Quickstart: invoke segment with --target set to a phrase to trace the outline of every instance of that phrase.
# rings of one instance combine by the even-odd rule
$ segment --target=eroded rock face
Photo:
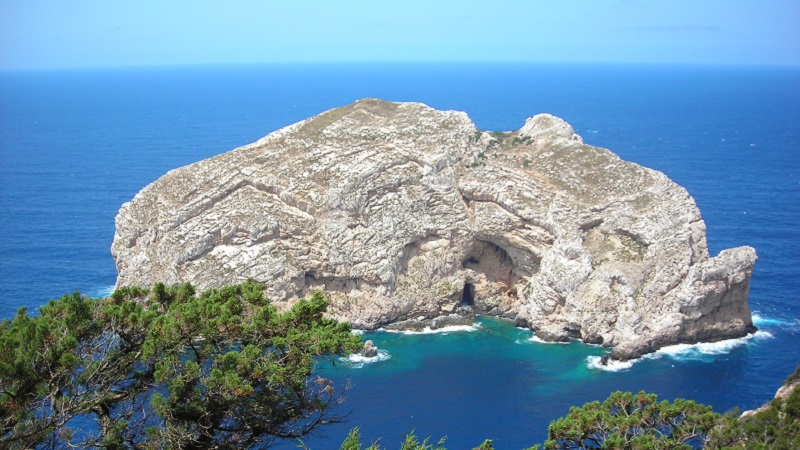
[[[364,346],[361,351],[361,355],[367,358],[372,358],[378,356],[378,348],[374,344],[372,340],[368,340],[364,342]]]
[[[701,215],[689,194],[663,174],[620,159],[608,150],[586,145],[565,121],[547,114],[532,116],[518,132],[492,133],[479,131],[464,112],[438,111],[418,103],[393,103],[370,99],[326,112],[275,132],[254,143],[170,172],[148,186],[120,208],[112,250],[119,273],[117,285],[192,282],[202,289],[253,279],[268,284],[267,296],[281,303],[321,288],[332,296],[331,315],[365,330],[396,323],[454,323],[478,313],[513,319],[534,329],[540,337],[556,340],[576,338],[614,348],[613,358],[628,359],[669,344],[742,336],[753,329],[747,298],[756,252],[750,247],[731,248],[710,259]]]

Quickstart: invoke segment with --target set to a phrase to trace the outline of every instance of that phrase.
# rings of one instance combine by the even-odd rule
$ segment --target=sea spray
[[[798,326],[800,324],[800,320],[796,319],[787,319],[767,317],[763,316],[758,312],[754,312],[752,316],[753,324],[758,327],[767,327],[774,326],[786,328]]]
[[[563,345],[567,345],[571,343],[568,341],[547,341],[540,338],[534,334],[530,337],[526,339],[519,339],[515,340],[515,343],[520,344],[527,343],[550,344]]]
[[[379,348],[377,355],[372,357],[368,357],[355,353],[345,357],[339,358],[340,361],[355,369],[362,368],[366,365],[375,363],[385,361],[391,358],[391,354],[387,351]]]
[[[429,327],[425,327],[421,330],[394,330],[381,328],[379,331],[390,333],[409,335],[436,334],[446,334],[458,332],[471,332],[478,331],[481,327],[476,323],[469,325],[452,325],[433,329]]]
[[[586,359],[588,368],[602,370],[612,372],[616,372],[629,369],[640,360],[618,361],[610,361],[606,364],[602,364],[602,356],[588,356]]]
[[[586,359],[588,368],[615,372],[630,369],[634,364],[646,360],[659,359],[666,356],[678,362],[691,361],[712,361],[714,356],[726,354],[741,346],[745,345],[752,340],[770,339],[774,337],[771,333],[761,330],[740,338],[724,340],[715,342],[705,342],[693,344],[677,344],[663,347],[655,352],[644,355],[640,358],[624,361],[610,361],[605,366],[601,361],[602,357],[589,355]]]

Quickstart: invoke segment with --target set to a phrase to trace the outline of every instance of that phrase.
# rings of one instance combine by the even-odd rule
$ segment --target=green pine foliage
[[[590,402],[579,408],[573,407],[566,416],[551,422],[548,432],[548,439],[544,445],[544,449],[694,449],[698,448],[713,449],[800,450],[800,389],[794,389],[786,399],[774,398],[766,409],[750,416],[739,418],[738,410],[722,414],[715,413],[710,406],[702,405],[689,400],[677,399],[672,403],[666,401],[658,402],[656,395],[643,392],[637,394],[616,392],[603,402]],[[798,381],[799,367],[786,383]]]
[[[643,392],[636,394],[617,391],[602,403],[598,402],[588,403],[581,407],[573,407],[566,416],[552,422],[548,430],[548,439],[544,445],[545,449],[685,449],[696,448],[704,442],[705,436],[716,426],[719,414],[713,412],[711,407],[698,404],[692,401],[678,399],[671,403],[667,401],[658,402],[656,395]]]
[[[290,311],[279,314],[263,295],[264,286],[250,281],[197,295],[190,283],[170,288],[158,283],[149,290],[134,287],[118,289],[109,299],[90,299],[75,292],[42,306],[39,316],[31,317],[22,308],[13,320],[0,322],[0,448],[63,447],[69,445],[115,448],[163,448],[266,447],[278,439],[297,439],[323,425],[341,420],[330,410],[342,401],[342,389],[314,372],[318,359],[358,351],[362,345],[360,337],[350,333],[350,325],[322,317],[328,303],[321,292],[297,302]],[[95,432],[71,429],[76,417],[92,421]]]
[[[430,444],[430,438],[426,438],[421,443],[413,431],[404,435],[403,440],[400,446],[400,450],[447,450],[444,446],[446,438],[442,438],[435,444]],[[361,442],[361,436],[359,428],[353,428],[349,433],[347,437],[340,447],[340,450],[381,450],[381,447],[375,442],[365,449]],[[483,445],[475,450],[492,450],[491,441],[486,441]]]
[[[364,450],[364,448],[361,442],[361,437],[360,430],[358,427],[351,429],[348,435],[341,445],[340,450]],[[377,443],[372,443],[366,450],[381,450]]]
[[[322,292],[296,302],[290,310],[280,314],[263,295],[264,285],[249,281],[241,284],[198,293],[191,284],[168,287],[157,282],[151,289],[127,287],[116,290],[108,299],[90,299],[76,292],[48,302],[33,318],[22,307],[13,320],[0,321],[0,448],[19,449],[76,447],[154,449],[265,448],[282,439],[297,440],[328,424],[343,420],[332,412],[347,386],[337,387],[314,371],[319,360],[358,351],[362,346],[360,337],[351,333],[350,325],[323,317],[328,304]],[[659,402],[655,394],[615,392],[602,402],[590,402],[551,423],[544,449],[800,449],[800,388],[783,398],[776,398],[763,410],[740,419],[736,410],[720,415],[707,406],[683,399]],[[430,437],[421,441],[413,431],[405,435],[399,450],[445,450],[445,438],[431,444]],[[342,450],[381,450],[377,441],[364,448],[359,429],[355,427],[340,446]],[[787,385],[800,381],[800,365],[786,381]],[[492,450],[493,443],[488,439],[473,450]]]

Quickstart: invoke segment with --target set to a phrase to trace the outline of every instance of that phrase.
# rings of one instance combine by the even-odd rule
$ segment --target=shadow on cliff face
[[[474,286],[470,283],[465,283],[462,295],[461,304],[463,306],[474,306]]]
[[[462,266],[466,271],[465,284],[461,301],[462,306],[471,306],[477,314],[495,314],[502,315],[507,308],[502,305],[504,298],[506,302],[517,302],[518,284],[524,282],[531,274],[520,268],[518,263],[519,255],[515,255],[493,242],[476,239],[465,256]],[[538,260],[535,265],[538,269]]]

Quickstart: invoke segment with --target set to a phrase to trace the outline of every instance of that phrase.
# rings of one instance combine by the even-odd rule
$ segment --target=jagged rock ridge
[[[748,247],[729,249],[710,259],[701,214],[688,193],[661,173],[620,159],[608,150],[586,145],[566,122],[547,113],[529,117],[520,131],[504,133],[479,131],[464,112],[434,110],[426,105],[365,99],[278,130],[253,144],[174,170],[146,187],[119,210],[112,250],[119,273],[117,285],[192,282],[204,289],[252,278],[267,284],[269,297],[280,303],[320,288],[332,294],[331,315],[368,330],[390,324],[442,324],[468,320],[476,313],[511,318],[551,340],[578,339],[614,348],[612,358],[628,359],[670,344],[741,336],[753,330],[747,299],[756,250]]]

